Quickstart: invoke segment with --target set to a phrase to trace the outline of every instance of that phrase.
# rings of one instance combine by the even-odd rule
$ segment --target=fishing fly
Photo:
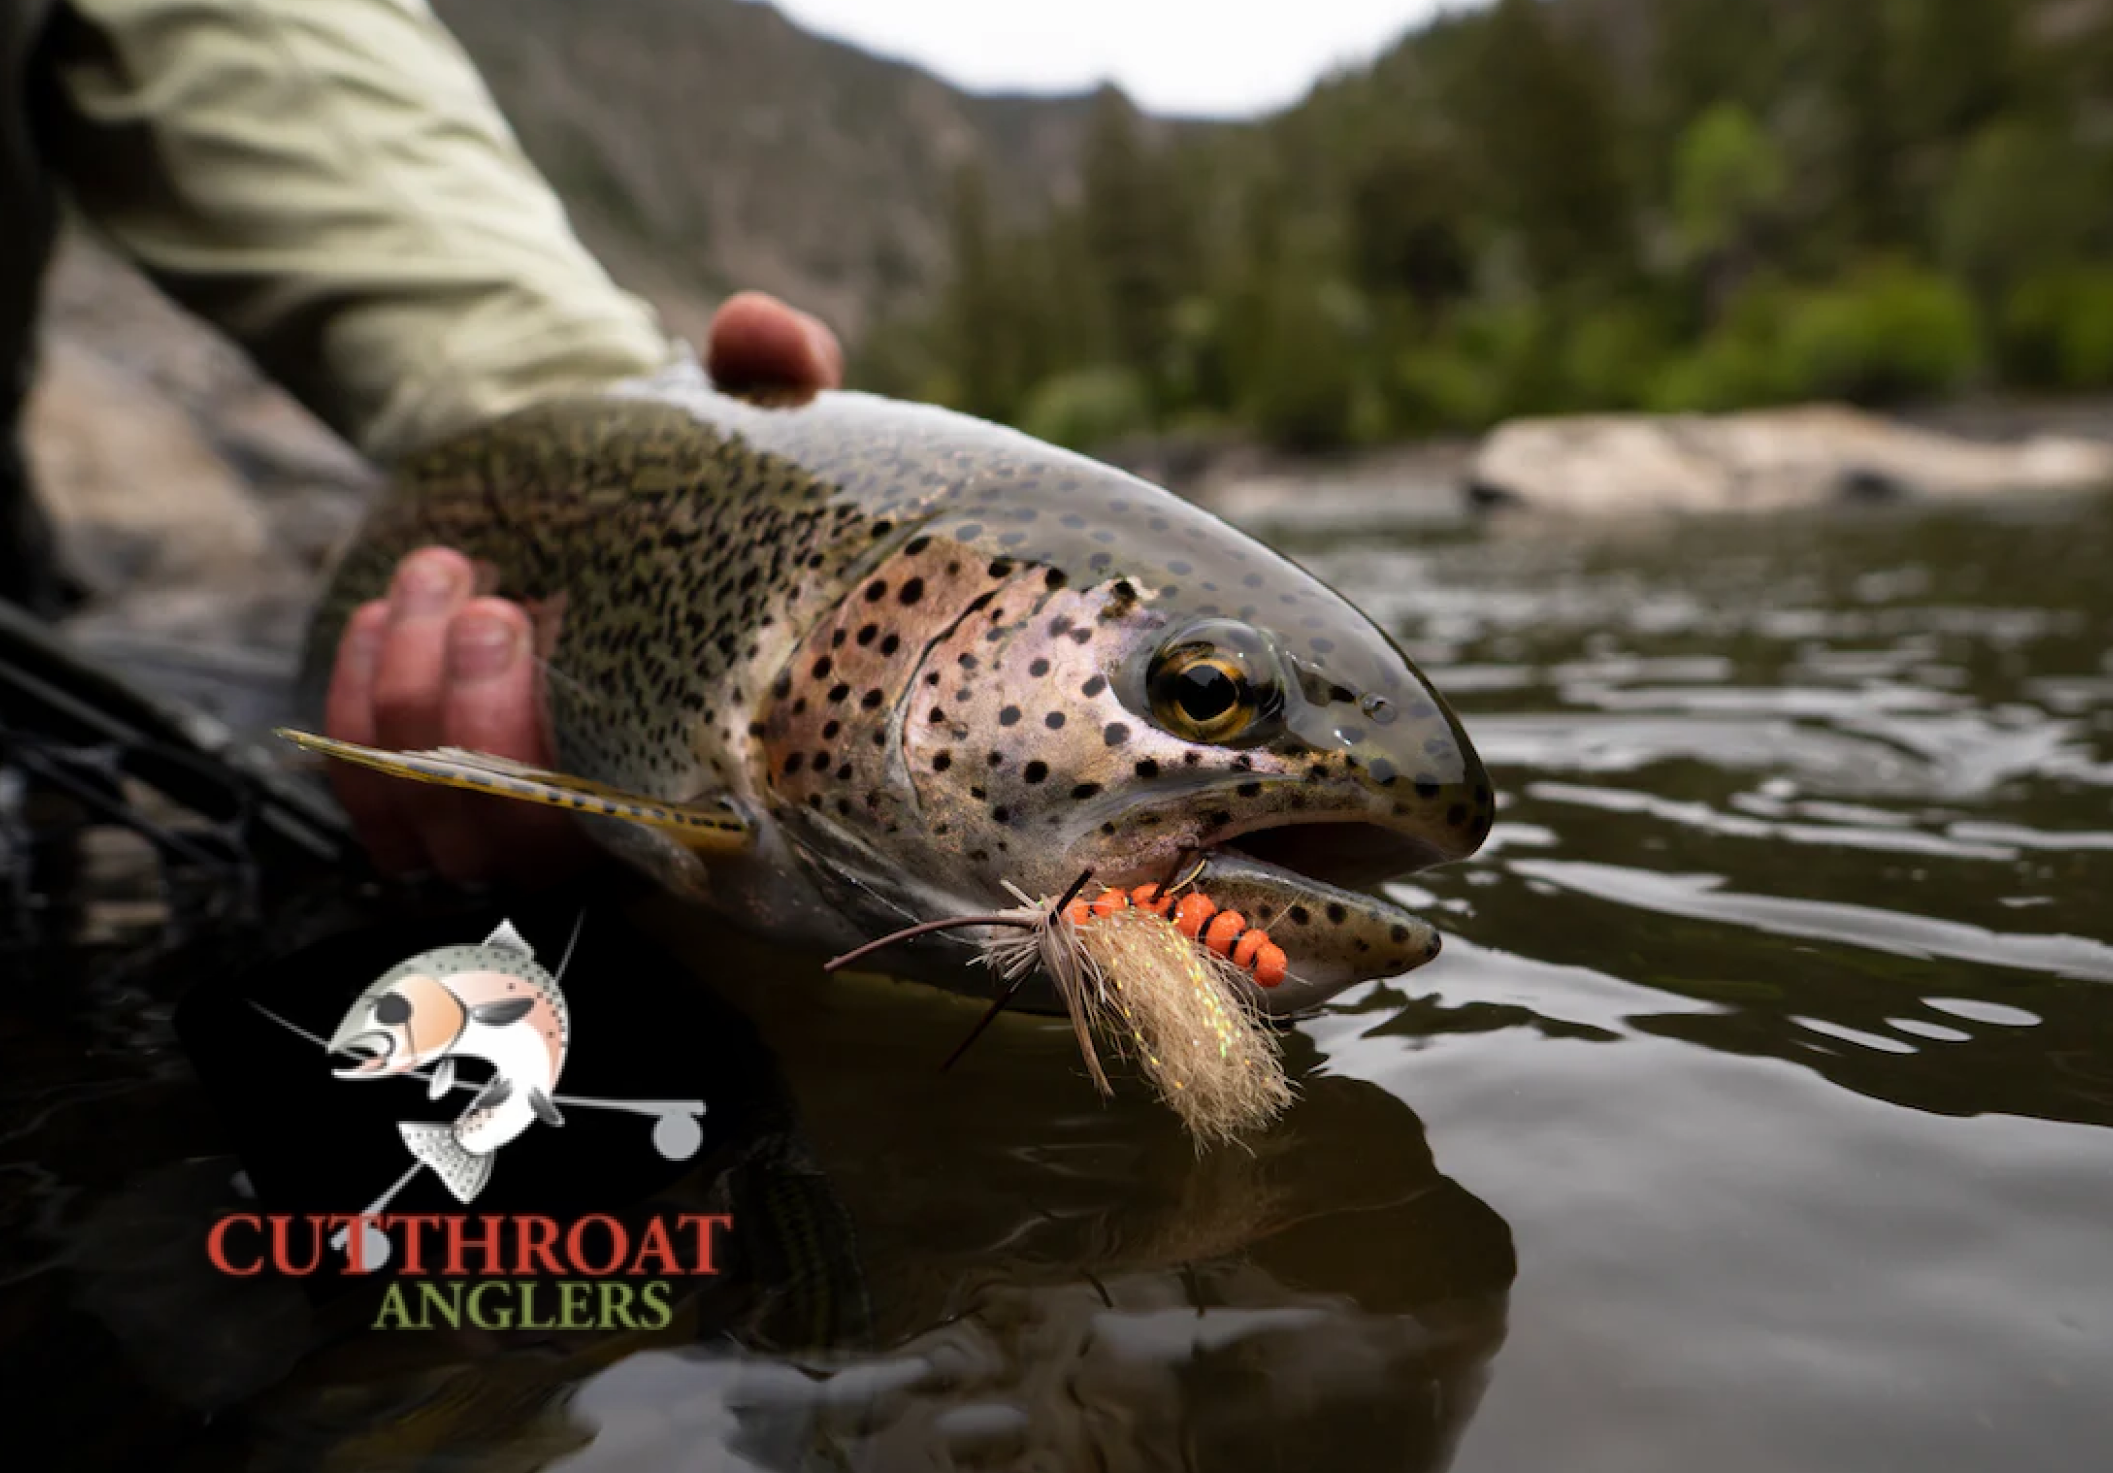
[[[1231,1142],[1272,1122],[1290,1104],[1291,1090],[1276,1042],[1249,1001],[1248,983],[1274,987],[1287,976],[1285,953],[1260,929],[1191,888],[1201,865],[1171,886],[1149,884],[1083,898],[1090,870],[1057,899],[1031,897],[1007,880],[1004,887],[1022,904],[1006,910],[930,921],[893,933],[831,960],[825,969],[837,971],[885,947],[931,932],[974,927],[989,929],[977,959],[1007,985],[942,1068],[950,1068],[1038,970],[1049,979],[1069,1015],[1086,1068],[1102,1096],[1113,1095],[1095,1035],[1136,1064],[1201,1145]]]

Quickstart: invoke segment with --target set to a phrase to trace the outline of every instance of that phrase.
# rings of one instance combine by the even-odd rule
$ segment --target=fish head
[[[1057,894],[1088,871],[1095,889],[1190,880],[1194,887],[1286,951],[1288,976],[1255,996],[1268,1012],[1297,1012],[1360,980],[1410,971],[1438,953],[1438,934],[1424,921],[1368,890],[1375,882],[1467,857],[1489,831],[1494,802],[1486,773],[1453,712],[1385,635],[1347,605],[1333,608],[1304,574],[1280,567],[1264,587],[1302,586],[1312,625],[1204,606],[1202,598],[1160,598],[1130,579],[1061,592],[986,647],[995,670],[990,696],[944,722],[907,723],[904,747],[925,814],[939,815],[965,854],[981,853],[1034,894]],[[970,729],[967,759],[942,760],[959,726]]]
[[[443,1057],[461,1036],[468,1016],[462,1002],[435,977],[411,963],[384,976],[360,995],[349,1008],[328,1043],[328,1052],[353,1058],[356,1062],[333,1071],[334,1077],[350,1079],[388,1078],[403,1075]]]
[[[1203,864],[1194,884],[1285,950],[1289,976],[1254,998],[1269,1013],[1297,1012],[1358,981],[1410,971],[1439,950],[1429,924],[1366,887],[1473,854],[1490,830],[1495,804],[1487,774],[1456,714],[1386,632],[1309,572],[1173,494],[1099,464],[1027,442],[1020,461],[955,512],[931,519],[816,633],[778,686],[764,730],[774,783],[817,850],[864,856],[863,884],[916,896],[897,915],[1008,905],[1004,884],[1053,897],[1090,869],[1094,887],[1167,884]]]

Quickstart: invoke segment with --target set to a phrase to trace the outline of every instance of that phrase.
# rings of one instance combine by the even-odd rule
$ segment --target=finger
[[[742,292],[728,299],[713,317],[707,344],[707,368],[713,380],[725,388],[779,387],[811,391],[841,386],[844,362],[841,346],[833,333],[817,319],[761,292]]]
[[[540,717],[529,620],[520,607],[499,599],[479,598],[466,603],[448,626],[442,732],[443,743],[543,766],[550,765]],[[469,794],[464,802],[434,811],[423,835],[436,869],[459,884],[510,878],[527,884],[561,870],[567,855],[586,841],[565,815],[543,808]]]
[[[448,549],[428,548],[409,555],[399,566],[389,594],[389,616],[373,686],[376,745],[395,750],[427,749],[440,744],[445,673],[445,644],[449,621],[469,596],[470,569],[466,559]]]
[[[375,742],[373,689],[389,616],[388,603],[379,599],[359,607],[348,622],[340,643],[326,702],[324,718],[325,735],[370,746]],[[374,865],[385,874],[402,874],[419,866],[424,858],[422,845],[396,806],[396,782],[384,775],[333,761],[327,767],[327,779]]]
[[[441,744],[446,631],[453,614],[469,596],[471,572],[466,558],[446,548],[425,548],[408,555],[399,565],[389,591],[389,610],[373,687],[374,745],[393,750],[424,750]],[[390,784],[387,801],[417,845],[417,857],[408,868],[421,870],[433,868],[428,832],[467,800],[462,795],[425,785],[385,778]]]

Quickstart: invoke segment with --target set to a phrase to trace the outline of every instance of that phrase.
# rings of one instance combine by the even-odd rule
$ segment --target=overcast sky
[[[1078,91],[1112,79],[1146,111],[1221,116],[1255,114],[1290,104],[1335,64],[1367,60],[1410,27],[1443,8],[1464,9],[1469,0],[1141,0],[772,0],[781,11],[806,28],[914,62],[950,81],[973,90]]]

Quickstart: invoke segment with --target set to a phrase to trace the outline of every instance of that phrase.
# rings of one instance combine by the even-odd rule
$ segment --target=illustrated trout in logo
[[[556,977],[535,961],[533,950],[509,922],[503,922],[482,943],[437,947],[396,965],[358,996],[328,1042],[329,1053],[357,1059],[333,1074],[354,1080],[398,1077],[431,1068],[428,1096],[436,1099],[456,1086],[459,1060],[479,1059],[492,1066],[492,1077],[453,1124],[400,1122],[398,1128],[409,1151],[463,1203],[471,1202],[489,1181],[495,1153],[538,1121],[555,1127],[564,1123],[553,1094],[571,1041],[568,1010]]]

